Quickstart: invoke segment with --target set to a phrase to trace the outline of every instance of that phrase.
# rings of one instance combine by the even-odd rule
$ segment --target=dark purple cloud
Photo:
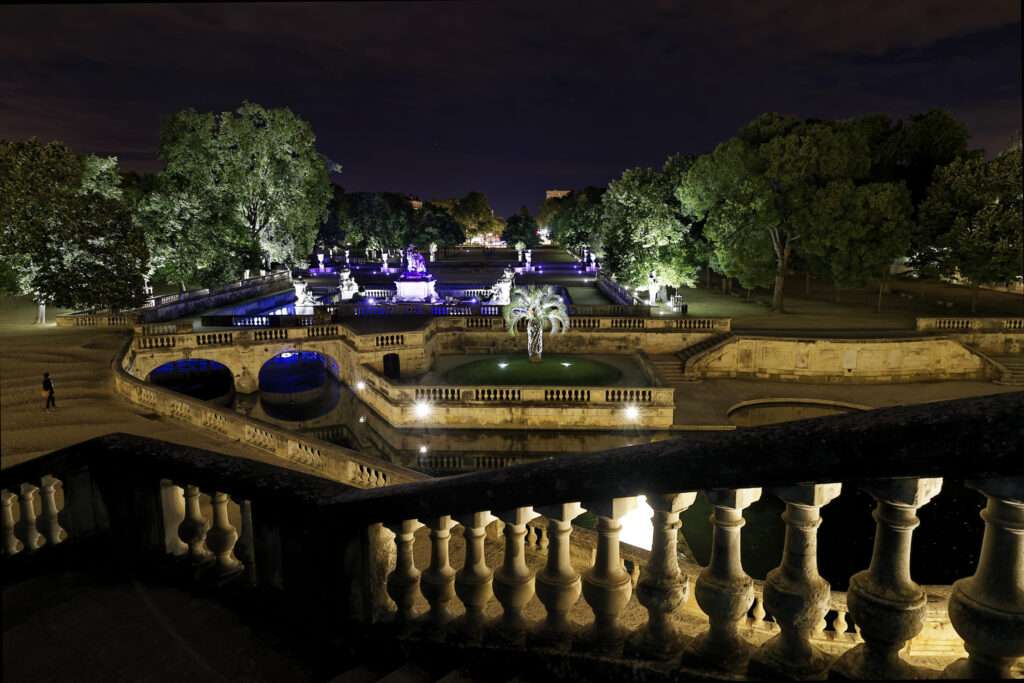
[[[322,152],[345,165],[340,181],[349,189],[407,191],[429,198],[482,190],[505,215],[523,203],[537,206],[545,188],[603,184],[630,165],[659,164],[668,153],[706,151],[761,111],[774,110],[808,116],[843,117],[877,110],[901,117],[936,106],[947,108],[970,125],[973,146],[997,150],[1019,129],[1021,116],[1020,3],[1002,2],[841,3],[723,0],[716,2],[437,3],[25,6],[4,8],[0,25],[0,137],[62,139],[81,151],[117,155],[128,168],[155,169],[160,118],[184,107],[225,111],[248,99],[269,106],[288,106],[313,124]]]

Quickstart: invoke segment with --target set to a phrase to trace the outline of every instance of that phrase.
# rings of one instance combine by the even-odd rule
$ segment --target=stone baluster
[[[754,600],[753,580],[742,570],[740,536],[744,522],[742,511],[761,497],[761,488],[706,490],[704,494],[714,509],[710,517],[713,528],[711,555],[709,565],[700,572],[695,587],[695,596],[699,606],[709,616],[709,629],[695,639],[685,656],[686,660],[713,668],[734,672],[745,671],[750,655],[750,643],[740,635],[739,628]]]
[[[437,629],[429,635],[440,638],[444,635],[440,628],[452,620],[451,603],[455,596],[455,572],[450,563],[449,551],[450,533],[454,523],[449,515],[425,519],[425,524],[430,530],[429,536],[431,545],[430,562],[421,579],[421,589],[430,606],[427,616],[428,621]]]
[[[44,545],[46,541],[43,535],[38,531],[35,504],[35,499],[39,489],[30,483],[23,483],[20,488],[20,518],[15,526],[16,533],[28,551],[33,551]]]
[[[256,585],[257,579],[255,568],[255,543],[252,512],[252,503],[248,500],[235,500],[238,505],[241,522],[239,537],[234,546],[234,552],[236,556],[242,563],[246,576],[246,580],[252,585]]]
[[[188,554],[194,564],[203,564],[211,559],[211,553],[206,546],[206,536],[211,524],[203,516],[200,506],[200,493],[198,487],[193,485],[185,485],[184,489],[185,507],[185,517],[178,529],[179,538],[188,546]]]
[[[839,640],[843,640],[847,639],[847,633],[848,625],[846,617],[846,611],[843,609],[838,609],[833,624],[833,630],[835,639]]]
[[[645,656],[661,659],[669,659],[683,647],[683,637],[673,616],[689,599],[689,584],[686,576],[681,573],[678,561],[678,534],[681,526],[680,515],[693,504],[696,498],[696,493],[648,495],[646,500],[653,510],[653,533],[651,554],[641,578],[637,585],[637,597],[648,613],[647,623],[636,644],[637,651]]]
[[[242,563],[235,557],[233,550],[239,536],[237,531],[230,522],[228,515],[228,506],[229,498],[227,494],[220,492],[215,492],[211,497],[212,515],[213,519],[212,526],[207,533],[206,540],[207,547],[213,554],[216,560],[216,570],[219,577],[224,578],[239,572],[243,569]]]
[[[56,545],[67,538],[67,534],[60,524],[56,498],[56,488],[62,485],[60,481],[49,475],[45,475],[41,480],[41,525],[47,544]]]
[[[877,524],[870,568],[851,576],[847,597],[848,609],[861,629],[864,643],[847,651],[832,665],[830,675],[843,678],[902,679],[919,677],[920,672],[901,658],[898,651],[922,630],[926,611],[926,593],[910,576],[910,555],[913,530],[920,524],[915,512],[941,490],[942,478],[929,479],[892,479],[869,484],[864,488],[878,501],[873,516]]]
[[[955,582],[948,606],[950,620],[957,633],[963,638],[969,656],[950,665],[945,672],[947,677],[984,679],[997,678],[1011,678],[1011,670],[1024,653],[1024,477],[968,481],[967,485],[987,496],[987,506],[980,514],[986,523],[978,565],[974,575]]]
[[[485,555],[486,528],[494,518],[489,511],[484,511],[457,516],[456,520],[463,526],[466,550],[463,568],[456,574],[455,591],[467,610],[462,621],[462,636],[468,641],[477,642],[481,640],[486,620],[485,614],[487,606],[493,596],[493,572],[487,565]]]
[[[759,593],[755,590],[753,606],[750,612],[753,629],[763,628],[766,623],[770,626],[771,622],[765,622],[767,614],[764,605],[764,598],[763,593]]]
[[[598,547],[593,565],[584,575],[582,590],[584,597],[594,614],[594,625],[581,643],[584,647],[601,651],[612,656],[623,643],[625,634],[619,620],[620,614],[630,599],[632,592],[631,576],[626,572],[621,559],[619,538],[622,526],[619,520],[637,505],[636,497],[627,497],[583,504],[584,508],[597,516]]]
[[[160,483],[160,497],[164,535],[164,543],[165,551],[169,554],[180,556],[188,553],[188,546],[179,538],[179,528],[185,516],[185,502],[183,489],[170,480],[162,479]]]
[[[6,489],[0,492],[0,506],[2,506],[2,520],[4,540],[3,543],[3,552],[4,556],[9,557],[15,555],[23,549],[23,544],[17,537],[15,530],[15,524],[13,512],[13,506],[17,498],[17,496]]]
[[[502,619],[497,634],[501,640],[518,642],[524,639],[527,628],[527,623],[523,613],[535,591],[535,577],[526,564],[525,549],[526,523],[538,515],[531,507],[523,507],[496,513],[496,517],[504,523],[505,546],[503,563],[499,569],[495,572],[493,590],[503,609]]]
[[[581,594],[581,578],[572,567],[570,557],[572,520],[583,512],[582,507],[578,502],[573,502],[536,508],[538,512],[547,518],[549,532],[544,538],[549,541],[546,565],[536,576],[536,591],[539,599],[546,609],[546,620],[537,635],[537,642],[560,649],[569,648],[572,627],[568,614],[577,602]]]
[[[387,578],[387,592],[397,607],[396,620],[400,623],[409,623],[415,617],[415,603],[420,584],[421,575],[414,562],[415,531],[423,525],[417,520],[412,519],[386,525],[396,535],[396,565],[394,571]]]
[[[841,494],[841,484],[796,485],[773,489],[773,493],[786,503],[782,518],[787,525],[782,560],[779,566],[767,574],[763,592],[765,609],[772,615],[782,632],[768,641],[754,654],[751,664],[751,676],[756,671],[779,673],[788,678],[821,678],[826,672],[830,658],[810,643],[811,636],[829,611],[830,585],[817,571],[817,531],[821,521],[819,509]]]

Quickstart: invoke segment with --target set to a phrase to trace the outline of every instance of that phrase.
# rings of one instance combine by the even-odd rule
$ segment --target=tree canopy
[[[536,221],[524,205],[517,213],[507,218],[504,230],[501,235],[501,239],[510,245],[522,240],[530,248],[536,247],[541,242],[537,232],[538,227]]]
[[[175,236],[194,243],[204,264],[214,264],[221,280],[237,276],[242,268],[257,266],[261,256],[270,261],[290,263],[302,260],[309,254],[332,193],[325,160],[315,149],[315,137],[310,126],[287,109],[268,109],[246,101],[235,111],[216,114],[184,110],[169,118],[161,132],[160,157],[166,163],[158,184],[161,197],[154,199],[147,208],[151,224],[165,224],[154,244],[160,252],[173,248]],[[161,253],[158,260],[172,263],[177,257]]]
[[[70,308],[114,307],[125,308],[140,303],[142,296],[142,276],[148,256],[142,232],[132,217],[131,207],[123,201],[116,159],[78,155],[61,143],[43,144],[34,139],[21,142],[0,141],[0,253],[15,277],[7,277],[8,285],[15,284],[19,293],[31,294],[40,305],[52,304]]]

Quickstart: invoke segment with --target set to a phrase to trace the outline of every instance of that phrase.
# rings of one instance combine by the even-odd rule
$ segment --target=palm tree
[[[522,320],[526,320],[529,358],[531,362],[541,362],[543,349],[542,336],[545,324],[550,324],[551,332],[555,334],[562,332],[569,327],[569,319],[564,301],[551,286],[530,286],[525,288],[517,288],[511,293],[510,304],[504,307],[505,322],[510,335],[516,335],[518,323]]]

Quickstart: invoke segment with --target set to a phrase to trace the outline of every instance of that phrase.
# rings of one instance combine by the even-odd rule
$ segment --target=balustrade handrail
[[[644,494],[780,486],[798,483],[862,483],[878,479],[920,477],[982,478],[1024,475],[1024,419],[1024,391],[990,396],[882,409],[755,428],[709,434],[597,453],[512,466],[507,469],[397,485],[383,489],[349,492],[334,498],[327,506],[343,508],[347,518],[373,523],[486,510],[503,510],[573,501],[600,500]]]
[[[1010,316],[997,317],[957,316],[947,316],[943,317],[919,317],[915,319],[916,331],[960,331],[965,330],[983,332],[1024,331],[1024,317]]]

